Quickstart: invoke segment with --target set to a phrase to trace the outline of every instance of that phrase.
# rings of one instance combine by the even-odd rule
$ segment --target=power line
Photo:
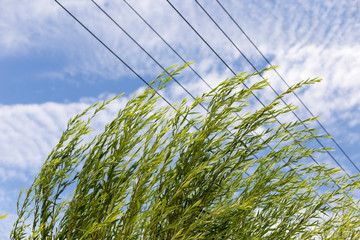
[[[230,67],[219,55],[210,45],[196,30],[186,19],[173,5],[169,0],[167,0],[168,3],[189,26],[202,40],[212,51],[223,63],[235,76],[235,73]],[[346,170],[334,159],[335,161],[338,165],[345,173],[348,177],[350,177]],[[261,106],[265,106],[259,98],[254,94],[252,95],[263,105]],[[310,155],[310,158],[318,165],[320,165],[312,155]],[[337,187],[340,189],[340,187],[332,177],[330,177]],[[280,125],[281,125],[281,122],[276,118],[275,118]],[[299,142],[299,146],[303,147],[304,146],[300,143]],[[247,88],[248,90],[248,88],[244,82],[243,85]],[[289,134],[292,136],[292,135],[290,132]]]
[[[210,15],[197,0],[194,0],[217,27],[231,43],[239,52],[251,66],[256,72],[260,72],[257,69],[251,62],[243,53],[239,48],[231,39],[219,25]],[[350,177],[348,173],[347,172],[335,158],[330,152],[326,150],[327,153],[333,160],[342,170],[346,172],[347,176]],[[291,111],[292,113],[303,126],[308,130],[308,126],[305,125],[301,119],[295,112],[296,111]],[[279,97],[280,95],[271,85],[269,82],[269,86],[274,93]],[[315,139],[322,148],[326,148],[325,147],[317,137],[315,137]],[[282,98],[279,99],[286,105],[284,106],[289,106],[286,101]],[[258,74],[260,75],[262,79],[265,79],[262,74]]]
[[[273,67],[273,66],[266,56],[264,55],[256,45],[245,32],[230,14],[225,8],[219,1],[220,0],[215,0],[238,28],[255,48],[269,65]],[[324,130],[327,135],[331,136],[331,139],[334,143],[357,170],[359,173],[360,171],[360,170],[353,161],[346,153],[343,149],[331,135],[318,119],[315,119],[319,126]],[[294,92],[293,93],[294,95],[310,114],[314,119],[316,117],[315,116],[306,105],[298,95]],[[275,72],[279,77],[286,85],[288,87],[290,87],[286,80],[285,80],[275,68],[273,68]]]
[[[182,56],[163,38],[145,19],[125,0],[123,0],[134,12],[157,36],[176,54],[185,64],[186,62]],[[213,89],[199,74],[197,71],[189,66],[194,73],[211,89]],[[267,142],[266,145],[271,151],[272,149],[272,148]],[[262,138],[261,136],[260,139],[264,142],[265,142]],[[258,158],[254,153],[255,158],[258,159]],[[253,132],[257,135],[260,135],[256,133],[256,131]],[[289,168],[293,170],[293,169],[290,165]],[[285,163],[286,163],[285,160],[281,160]],[[246,175],[250,176],[249,175],[246,171]],[[305,180],[301,177],[300,175],[300,179]],[[319,196],[318,192],[317,194],[316,192],[317,196]],[[239,116],[237,113],[236,115],[239,117]],[[316,163],[318,164],[317,161]]]
[[[54,1],[62,8],[75,20],[86,30],[97,40],[109,51],[120,61],[132,72],[140,79],[149,87],[154,90],[154,92],[160,96],[164,101],[176,111],[177,111],[173,105],[157,91],[145,80],[133,69],[121,58],[109,47],[101,40],[90,30],[79,20],[69,11],[61,4],[56,0]],[[312,156],[310,156],[313,160],[314,161],[318,164],[315,159],[312,158]],[[194,128],[198,130],[199,129],[195,126],[193,126]],[[245,174],[249,176],[249,175],[246,171]],[[254,155],[258,160],[258,158],[254,153]],[[190,120],[185,119],[188,121]],[[337,186],[340,188],[338,185]]]
[[[157,94],[171,107],[176,111],[176,108],[164,97],[155,89],[145,80],[132,68],[120,57],[109,47],[100,39],[89,29],[79,20],[59,2],[57,1],[59,0],[53,0],[63,9],[75,20],[88,32],[100,43],[110,52],[121,62],[133,73],[142,81],[149,87],[154,90],[156,94]]]
[[[167,73],[168,73],[164,67],[148,52],[129,34],[126,30],[122,27],[102,8],[93,0],[91,0],[97,7],[100,10],[124,33],[140,48],[143,52],[147,54],[147,56],[151,58],[161,69]],[[188,94],[195,100],[196,99],[180,82],[173,77],[172,77],[177,84]],[[201,104],[201,105],[206,111],[206,108]]]
[[[235,73],[230,67],[219,55],[209,44],[196,30],[183,16],[172,4],[169,0],[166,1],[170,4],[170,5],[179,15],[189,26],[202,40],[212,51],[223,63],[234,75],[236,75]],[[253,93],[253,95],[260,103],[264,108],[265,106],[263,102]],[[312,155],[310,155],[310,158],[318,165],[320,165]],[[340,187],[332,177],[330,177],[337,187],[340,189]],[[243,83],[244,86],[248,89],[249,89],[245,83]],[[281,124],[279,120],[275,118],[280,125],[282,125]],[[304,146],[300,143],[299,142],[299,146],[303,147]],[[347,176],[349,176],[348,173],[344,170]],[[292,137],[291,133],[290,134]]]
[[[74,19],[86,30],[97,40],[109,51],[120,61],[132,72],[140,79],[149,87],[154,90],[156,94],[157,94],[171,107],[176,111],[177,111],[175,107],[164,97],[155,89],[145,80],[132,68],[121,58],[109,47],[98,37],[89,29],[79,20],[68,10],[61,4],[56,0],[54,1],[57,3]],[[186,89],[184,89],[187,93],[195,99]],[[139,45],[143,51],[147,52]],[[195,126],[193,127],[197,130],[199,129]],[[151,59],[158,63],[154,58]],[[132,39],[133,39],[129,34],[128,36]],[[258,158],[255,154],[254,157]],[[202,104],[202,107],[206,109]],[[94,1],[93,2],[98,6]],[[175,80],[173,76],[172,78]],[[232,133],[229,131],[228,129],[229,133]]]
[[[56,0],[54,1],[62,8],[75,20],[88,32],[98,41],[109,51],[120,61],[132,72],[140,79],[149,87],[154,90],[156,94],[157,94],[171,107],[176,111],[178,110],[164,97],[155,89],[145,80],[132,68],[121,58],[109,47],[98,37],[89,29],[78,19],[67,9],[60,3]],[[192,126],[197,130],[199,130],[197,126]],[[99,5],[98,5],[92,0],[92,2],[98,6],[101,9]],[[105,11],[103,12],[106,13],[108,17],[112,19]],[[140,45],[138,46],[144,51],[145,51]],[[251,176],[246,172],[244,173],[248,176]],[[258,158],[254,153],[255,158],[257,158],[258,160]],[[129,34],[128,36],[132,39],[132,38]],[[121,28],[120,25],[116,24]],[[184,89],[187,93],[188,91]],[[188,122],[189,120],[185,118]],[[152,58],[154,61],[156,60]],[[114,23],[116,23],[115,20]],[[189,94],[192,96],[190,93]]]
[[[125,29],[121,27],[121,25],[114,20],[110,15],[93,0],[91,0],[98,8],[100,10],[124,33],[144,52],[164,71],[167,73],[166,69],[148,52],[128,33]],[[196,97],[193,96],[179,81],[174,78],[176,77],[172,77],[173,80],[189,95],[190,95],[193,100],[196,100]],[[208,112],[207,108],[201,103],[199,103],[200,106],[207,112]],[[234,134],[230,131],[231,130],[226,129],[228,133],[229,133],[232,135]],[[256,159],[257,158],[258,160],[258,158],[255,153],[254,155]],[[205,80],[202,81],[206,82]],[[211,88],[209,85],[208,86]]]
[[[187,63],[187,62],[172,46],[156,31],[141,15],[125,0],[123,0],[142,21],[158,36],[173,52],[185,63]],[[213,89],[199,74],[196,70],[189,65],[189,67],[199,78],[204,83],[211,89]]]
[[[125,0],[123,0],[138,17],[154,32],[169,48],[185,63],[186,63],[186,61],[171,45],[155,30],[140,14]],[[194,73],[211,89],[213,89],[200,75],[197,71],[190,66],[189,66]],[[266,145],[271,151],[272,147],[267,143],[266,144]],[[256,133],[256,131],[253,132],[257,135],[260,135]],[[264,142],[265,142],[262,138],[260,139]],[[254,156],[258,159],[258,158],[255,154]],[[239,116],[237,113],[236,115],[239,117]],[[292,169],[291,166],[290,169]],[[301,176],[300,178],[302,179]],[[143,49],[142,47],[141,49]]]
[[[174,106],[165,98],[158,92],[150,86],[148,82],[146,81],[134,70],[122,59],[109,47],[102,41],[90,30],[68,10],[56,0],[55,1],[73,18],[86,30],[96,39],[108,50],[119,60],[130,70],[138,77],[147,85],[153,89],[165,102],[175,110],[176,110]],[[91,0],[98,8],[118,26],[121,30],[139,46],[150,58],[154,61],[164,70],[165,70],[143,47],[130,35],[105,11],[98,5],[95,1]],[[191,93],[186,89],[177,81],[176,82],[194,99],[195,99]],[[258,160],[258,158],[255,153],[254,155],[256,159],[257,158]],[[206,110],[207,110],[203,105],[201,106]],[[245,172],[245,174],[249,176],[249,174]],[[198,129],[195,125],[194,127],[198,130]],[[229,130],[227,130],[230,134]],[[270,147],[268,144],[267,145]]]
[[[152,31],[171,49],[185,64],[186,62],[186,61],[171,45],[155,30],[140,14],[125,0],[123,0],[132,10]],[[191,69],[206,85],[211,89],[213,89],[200,75],[195,69],[191,68]],[[267,142],[266,145],[269,149],[273,149],[272,148]],[[256,131],[253,132],[257,135]],[[239,117],[239,116],[237,113],[236,115]],[[264,141],[262,138],[260,139]]]
[[[116,21],[101,7],[93,0],[91,0],[96,6],[99,10],[103,12],[116,26],[132,40],[141,50],[157,64],[161,69],[167,73],[168,73],[166,69],[147,51],[125,30],[120,24]],[[172,78],[193,100],[196,100],[196,97],[189,92],[173,75]],[[207,111],[207,108],[201,103],[199,103],[200,106],[206,111]],[[231,134],[232,134],[228,129],[227,131]]]
[[[212,51],[223,63],[235,76],[236,73],[232,69],[219,55],[210,45],[186,19],[177,9],[169,0],[166,1],[170,4],[170,5],[178,14],[201,39]],[[334,161],[345,173],[349,178],[350,176],[348,173],[341,165],[332,155],[331,153],[327,151],[328,154]],[[202,8],[209,17],[219,28],[232,43],[234,43],[233,42],[211,17],[206,11]],[[253,95],[260,103],[263,107],[265,107],[264,103],[253,93]],[[321,165],[312,157],[314,156],[310,156],[313,161],[319,165]],[[316,138],[315,138],[318,143],[323,147],[324,147],[320,141]],[[251,62],[243,55],[248,62],[253,66]],[[275,118],[280,125],[281,125],[281,122],[276,118]],[[288,106],[285,101],[281,98],[285,105]],[[271,87],[275,92],[279,97],[279,94]],[[258,72],[256,68],[254,66],[254,70]],[[238,47],[236,46],[237,49],[242,53]],[[243,85],[247,88],[248,88],[246,84]],[[301,119],[297,119],[302,123]],[[297,116],[293,111],[292,111],[295,116]],[[307,128],[307,127],[304,123],[303,125]],[[195,1],[199,4],[197,0]],[[298,145],[302,146],[301,144]]]

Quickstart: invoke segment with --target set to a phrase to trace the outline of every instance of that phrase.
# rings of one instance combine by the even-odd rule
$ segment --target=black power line
[[[165,98],[157,91],[145,80],[134,70],[122,59],[109,47],[102,41],[90,30],[79,20],[69,11],[61,4],[56,0],[54,1],[62,8],[74,19],[86,30],[97,40],[109,51],[120,61],[130,70],[140,79],[149,87],[154,90],[156,94],[157,94],[170,106],[176,111],[175,107]],[[310,157],[318,164],[315,159],[312,158],[312,156]],[[249,176],[249,175],[246,171],[245,174]],[[258,160],[258,158],[254,153],[254,155]],[[198,129],[195,125],[194,128]],[[337,186],[340,188],[338,185]]]
[[[102,8],[93,0],[91,0],[97,7],[100,10],[124,33],[131,39],[134,43],[156,63],[161,69],[167,73],[166,69],[148,52],[126,31],[122,26],[117,22]],[[193,100],[196,100],[196,97],[193,96],[179,81],[174,78],[176,77],[172,77],[173,80],[189,95],[190,95]],[[207,112],[208,112],[207,108],[201,103],[199,105]],[[229,134],[234,135],[227,129],[226,129]],[[258,160],[258,158],[254,153],[255,158],[257,158]],[[204,79],[203,81],[206,83],[207,83]],[[193,71],[197,73],[194,69]],[[207,85],[212,89],[208,84]]]
[[[171,50],[185,63],[186,63],[186,61],[170,44],[153,28],[137,11],[125,0],[123,0],[138,17],[155,33]],[[211,89],[213,89],[200,75],[197,71],[190,66],[189,66],[194,73]],[[272,147],[267,143],[266,144],[266,145],[271,151]],[[290,169],[294,169],[290,166],[289,167]],[[258,158],[255,154],[254,156],[258,159]],[[253,132],[257,135],[256,131]],[[261,138],[261,139],[263,142],[265,141]],[[101,10],[104,12],[104,11],[102,8]],[[121,27],[119,28],[122,30],[123,30]],[[239,117],[239,116],[237,113],[236,115]],[[139,47],[142,49],[144,48]],[[108,15],[107,12],[106,15]],[[283,162],[285,162],[284,159]],[[300,177],[301,179],[303,178],[301,177]]]
[[[171,45],[155,30],[140,14],[125,0],[123,0],[132,10],[152,31],[171,49],[185,64],[186,62],[186,61]],[[191,68],[191,69],[206,85],[211,89],[213,89],[200,75],[195,69]],[[272,148],[267,142],[266,145],[269,149],[273,149]],[[253,132],[257,135],[256,131]],[[239,117],[239,116],[237,113],[236,115]],[[260,139],[264,141],[262,138]]]
[[[130,4],[125,0],[123,0],[138,17],[155,33],[171,50],[185,63],[186,63],[186,61],[170,44],[153,28]],[[211,89],[213,89],[200,75],[197,71],[190,66],[189,66],[194,73]],[[271,151],[272,149],[272,148],[267,142],[266,145]],[[255,155],[254,155],[257,160],[259,158]],[[293,170],[293,169],[290,165],[289,168]],[[305,180],[301,177],[300,175],[300,179]],[[256,131],[253,132],[257,135]],[[261,139],[263,142],[265,141],[261,138]],[[318,192],[317,194],[316,192],[317,196],[319,196]],[[239,116],[237,113],[236,115],[239,117]],[[285,162],[283,159],[282,161],[285,163]],[[248,176],[250,175],[246,173]],[[317,163],[316,160],[315,162]]]
[[[220,0],[216,0],[216,1],[220,6],[233,22],[237,27],[244,35],[255,48],[264,59],[269,65],[269,66],[273,67],[273,66],[266,56],[265,56],[251,39],[236,21],[219,1]],[[325,127],[321,123],[318,119],[315,119],[315,120],[324,131],[327,135],[331,136],[331,139],[344,155],[352,164],[357,170],[359,173],[360,171],[360,170],[353,161],[346,153],[343,149],[337,142],[334,137],[332,137]],[[302,100],[294,91],[293,93],[294,95],[304,107],[310,114],[314,119],[315,117],[315,116]],[[273,68],[273,69],[280,79],[285,83],[287,87],[290,87],[286,80],[285,80],[275,68]]]
[[[235,76],[235,73],[230,67],[220,56],[210,45],[196,30],[186,19],[169,0],[167,0],[168,3],[188,25],[197,35],[210,49],[223,63]],[[346,170],[334,159],[335,161],[341,169],[345,172],[346,176],[350,177]],[[261,105],[265,107],[265,106],[259,98],[253,93],[252,95],[259,101]],[[338,188],[339,189],[341,188],[333,178],[331,175],[330,178],[333,182]],[[321,166],[311,154],[310,157],[314,163],[315,162],[317,165]],[[275,117],[276,121],[281,125],[282,125],[280,121]],[[297,144],[301,147],[303,147],[304,146],[300,143]],[[248,89],[247,85],[244,83],[242,84]],[[292,134],[288,132],[292,137],[294,136]],[[353,200],[352,202],[355,204],[355,203]],[[353,180],[350,181],[354,182]]]
[[[101,7],[93,0],[91,0],[96,6],[99,10],[103,12],[116,26],[132,40],[141,50],[157,64],[161,69],[167,73],[168,73],[164,67],[147,51],[125,30],[120,24],[116,21]],[[191,94],[175,77],[172,77],[175,82],[189,95],[195,100],[197,98]],[[200,104],[202,108],[206,110],[206,107],[201,104]]]
[[[167,0],[168,3],[188,25],[201,39],[211,50],[222,62],[234,75],[236,74],[234,71],[221,57],[211,46],[198,32],[177,9],[169,0]],[[238,50],[255,70],[256,71],[258,72],[256,68],[253,65],[233,42],[219,26],[206,11],[202,7],[199,3],[195,0],[198,4],[214,23],[222,32],[235,46]],[[341,165],[332,155],[331,153],[327,151],[329,155],[334,161],[345,173],[349,178],[350,176],[348,173]],[[265,106],[263,102],[254,94],[252,95],[259,101],[262,106]],[[315,138],[318,143],[324,148],[325,148],[322,144],[318,139],[319,138]],[[320,165],[314,158],[313,156],[310,156],[313,161],[319,165]],[[297,116],[298,120],[302,123],[303,123],[299,117],[292,111],[295,116]],[[278,97],[280,95],[271,87]],[[288,105],[285,101],[281,98],[281,99],[287,107]],[[275,118],[280,125],[281,125],[281,122],[277,119]],[[244,82],[244,87],[248,88],[246,84]],[[307,128],[308,127],[304,124],[305,128]],[[302,143],[298,145],[302,146]]]
[[[185,63],[187,63],[187,62],[172,46],[156,31],[141,15],[125,0],[123,0],[142,21],[158,36],[173,52]],[[189,67],[199,78],[204,83],[211,89],[213,88],[199,75],[199,74],[190,64]]]
[[[145,80],[132,68],[121,58],[109,47],[98,37],[79,20],[68,10],[56,0],[55,1],[73,18],[86,30],[97,40],[108,50],[120,61],[131,71],[139,78],[149,87],[155,91],[164,101],[176,111],[176,108],[164,97],[157,91]],[[168,73],[164,67],[157,61],[130,35],[106,12],[98,5],[95,1],[91,0],[94,4],[122,30],[126,35],[130,38],[160,67],[167,73]],[[172,77],[177,83],[179,85],[195,100],[196,98],[180,83],[172,76]],[[205,106],[202,105],[204,104],[199,104],[206,110],[207,110]],[[198,129],[195,125],[194,127],[198,130]],[[227,132],[231,133],[228,129]],[[254,157],[258,158],[255,154]]]
[[[219,55],[210,45],[195,29],[186,19],[171,3],[169,0],[167,0],[168,3],[189,26],[202,40],[212,51],[223,63],[235,76],[235,73],[229,66]],[[334,160],[343,171],[345,172],[346,176],[348,176],[350,179],[350,176],[346,170],[333,158]],[[253,93],[253,96],[260,102],[262,106],[265,106],[259,98]],[[310,155],[310,157],[314,163],[315,162],[318,165],[320,165],[312,155]],[[330,177],[330,178],[336,186],[340,189],[340,187],[332,177]],[[275,118],[277,122],[281,125],[281,122],[276,118]],[[303,146],[300,142],[298,145],[302,147],[304,147]],[[244,82],[243,85],[247,88],[248,90],[248,88]],[[290,132],[289,134],[292,136],[292,135]],[[316,137],[317,141],[319,140]],[[354,182],[353,180],[350,181]],[[330,154],[329,151],[328,154]]]
[[[98,37],[88,28],[78,19],[66,8],[60,3],[56,0],[54,1],[62,8],[75,20],[88,32],[98,41],[109,51],[120,61],[132,72],[140,79],[149,87],[154,90],[156,94],[157,94],[172,108],[176,111],[178,110],[164,97],[155,89],[145,80],[132,68],[120,57],[108,46]],[[124,31],[120,26],[111,18],[111,16],[106,13],[97,3],[92,0],[92,2],[102,10],[118,27]],[[140,45],[138,45],[143,51],[147,53]],[[192,96],[185,88],[184,90],[191,96]],[[197,130],[199,130],[197,126],[192,126]],[[135,41],[131,36],[126,33],[129,37]],[[155,59],[151,57],[153,61],[154,60],[157,64],[157,62]],[[248,176],[251,176],[246,172],[244,173]],[[254,157],[258,159],[258,158],[254,153]],[[189,120],[185,118],[188,122]],[[227,131],[231,133],[228,129]],[[175,80],[173,76],[172,78]]]
[[[251,66],[256,72],[260,72],[258,70],[251,62],[243,53],[239,48],[231,39],[219,25],[204,8],[198,1],[199,0],[195,0],[195,1],[198,5],[205,13],[217,27],[231,43],[239,52]],[[332,159],[342,170],[346,172],[349,178],[350,177],[348,173],[347,172],[335,158],[330,152],[326,150],[327,153]],[[304,124],[300,117],[294,112],[296,111],[291,111],[298,121],[302,123],[303,126],[308,130],[308,126]],[[269,86],[274,93],[279,97],[280,96],[278,92],[272,87],[270,83],[269,82]],[[326,148],[325,147],[320,140],[316,137],[315,138],[315,139],[322,148]],[[286,101],[282,98],[280,98],[281,100],[285,105],[285,106],[289,106]],[[258,74],[260,75],[262,79],[265,79],[262,74]],[[360,173],[360,170],[353,164],[358,170]],[[289,85],[286,86],[290,87]]]
[[[164,97],[155,89],[145,80],[132,68],[120,57],[109,47],[99,38],[89,29],[79,20],[67,9],[60,3],[59,4],[58,0],[53,0],[62,8],[75,20],[88,32],[99,42],[110,52],[121,62],[133,73],[142,81],[149,87],[155,91],[164,101],[176,111],[176,108]]]

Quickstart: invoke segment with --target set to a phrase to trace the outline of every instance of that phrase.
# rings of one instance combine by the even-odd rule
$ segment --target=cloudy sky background
[[[59,138],[69,118],[80,112],[91,103],[125,92],[125,97],[102,116],[99,122],[107,122],[119,106],[144,84],[106,49],[73,19],[54,1],[1,0],[0,8],[0,214],[9,213],[9,217],[0,221],[0,238],[5,239],[16,216],[16,201],[20,189],[29,187],[46,157]],[[279,65],[278,72],[290,85],[307,78],[321,77],[324,81],[299,92],[299,96],[315,115],[320,115],[320,121],[350,157],[359,167],[360,111],[360,2],[356,0],[307,0],[301,1],[262,0],[258,1],[220,1],[257,46],[274,65]],[[233,74],[182,19],[166,1],[140,1],[128,0],[129,4],[187,61],[195,62],[194,69],[212,86]],[[62,0],[61,4],[67,8],[146,80],[150,81],[163,70],[89,0]],[[164,67],[183,63],[166,45],[129,7],[124,1],[99,1],[98,2],[130,35]],[[235,72],[254,71],[243,57],[212,22],[195,1],[191,0],[170,1],[199,33]],[[247,57],[259,69],[267,66],[266,62],[215,1],[198,0],[201,4]],[[192,71],[186,70],[178,79],[192,94],[197,95],[208,89]],[[338,150],[333,154],[350,174],[358,174],[356,170],[332,142],[326,143]],[[165,95],[173,102],[186,95],[182,89],[174,84]],[[267,74],[274,89],[278,91],[284,90],[286,86],[275,73]],[[301,105],[298,114],[303,118],[311,116]],[[266,94],[260,97],[265,101],[275,94],[268,88]],[[287,99],[298,105],[296,98]]]

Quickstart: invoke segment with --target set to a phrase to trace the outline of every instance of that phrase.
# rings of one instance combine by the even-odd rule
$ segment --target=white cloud
[[[290,84],[312,77],[322,77],[323,81],[300,93],[301,97],[314,114],[321,116],[321,120],[332,133],[343,137],[345,142],[355,143],[360,134],[350,130],[360,125],[360,69],[360,45],[358,41],[360,34],[359,7],[357,2],[349,0],[340,1],[268,1],[264,0],[244,3],[240,1],[221,1],[266,56],[271,57],[273,64],[281,66],[277,69]],[[31,52],[51,52],[66,56],[66,66],[59,72],[46,72],[42,75],[57,79],[80,74],[87,76],[98,76],[102,79],[114,79],[124,76],[133,75],[69,16],[53,1],[2,0],[0,4],[0,32],[5,34],[0,34],[0,58],[11,56],[25,55]],[[55,145],[66,126],[67,120],[96,100],[91,96],[76,103],[62,104],[52,103],[4,106],[0,104],[0,132],[5,133],[0,135],[0,181],[9,181],[16,177],[25,182],[37,171],[51,149]],[[213,86],[231,75],[217,58],[165,1],[128,1],[187,61],[197,62],[193,67]],[[121,57],[143,76],[155,77],[161,70],[150,59],[89,1],[82,0],[74,1],[61,1]],[[165,67],[181,62],[151,30],[121,1],[98,1],[129,33]],[[172,1],[211,45],[237,72],[252,71],[235,49],[193,1]],[[259,66],[265,65],[256,51],[214,1],[200,1],[247,56]],[[195,95],[198,95],[207,88],[190,71],[178,79]],[[165,93],[169,97],[178,100],[184,91],[173,85],[171,93]],[[271,83],[279,91],[285,88],[284,84],[271,72]],[[117,109],[110,107],[109,114],[99,118],[99,123],[105,123]],[[268,89],[268,94],[261,97],[267,101],[273,93]],[[339,122],[348,124],[343,128],[335,127]]]
[[[242,4],[235,1],[223,4],[244,28],[252,39],[267,56],[273,56],[273,63],[280,66],[279,70],[290,84],[303,79],[318,76],[324,78],[323,82],[312,87],[300,95],[315,114],[319,114],[328,124],[346,120],[350,127],[359,125],[359,88],[358,73],[360,46],[357,41],[360,37],[359,24],[351,16],[358,12],[346,4],[339,4],[335,1],[308,1],[297,3],[267,2]],[[60,51],[66,50],[70,61],[61,73],[43,73],[58,78],[64,73],[72,75],[81,73],[87,76],[96,75],[106,78],[116,78],[130,73],[111,55],[54,2],[44,3],[38,0],[30,2],[5,0],[0,3],[1,31],[9,33],[0,35],[0,42],[3,47],[0,56],[23,53],[35,48],[45,52],[48,47]],[[41,163],[40,158],[44,156],[55,143],[69,116],[73,115],[84,106],[78,103],[66,105],[49,103],[39,106],[33,105],[1,106],[1,128],[8,133],[0,137],[2,157],[0,161],[7,166],[17,165],[24,169]],[[232,74],[221,65],[219,60],[183,21],[165,1],[139,2],[129,1],[150,24],[175,48],[187,59],[198,63],[192,66],[214,86],[219,81]],[[60,1],[67,7],[107,43],[141,74],[156,76],[161,70],[104,15],[90,2],[80,1]],[[181,63],[156,35],[122,2],[113,2],[99,1],[101,5],[165,67],[172,62]],[[251,70],[242,59],[240,55],[202,11],[193,1],[185,1],[180,4],[174,0],[174,4],[203,36],[236,71]],[[214,1],[210,3],[202,1],[202,5],[208,10],[246,55],[260,64],[261,60],[254,49]],[[180,81],[196,96],[206,89],[204,84],[194,80],[195,76],[190,76],[191,81],[181,77]],[[272,83],[278,91],[286,86],[275,78]],[[175,96],[184,92],[179,87],[173,88]],[[26,154],[28,161],[22,160]]]
[[[39,105],[34,104],[27,105],[0,106],[0,120],[1,132],[5,133],[0,136],[0,162],[2,167],[13,168],[26,172],[30,172],[37,171],[51,149],[56,143],[59,138],[61,133],[65,128],[69,118],[82,111],[88,105],[81,103],[62,104],[52,103],[46,103]]]
[[[54,7],[54,2],[50,1],[44,2],[39,0],[29,1],[22,0],[18,1],[4,0],[0,2],[0,31],[7,34],[1,34],[0,41],[1,47],[0,54],[15,54],[24,51],[26,52],[33,47],[39,47],[44,43],[37,40],[51,37],[53,41],[58,37],[58,33],[56,30],[56,26],[53,25],[60,11],[58,8]]]
[[[348,46],[333,46],[330,48],[324,48],[320,46],[309,45],[300,49],[296,47],[290,48],[286,56],[278,60],[286,78],[294,82],[299,79],[305,79],[310,76],[323,78],[322,82],[310,87],[309,91],[305,91],[302,95],[304,102],[311,108],[314,113],[318,114],[329,123],[334,123],[340,120],[349,120],[352,126],[360,124],[359,112],[355,110],[360,108],[360,97],[358,93],[360,90],[359,71],[357,67],[360,63],[360,45]]]

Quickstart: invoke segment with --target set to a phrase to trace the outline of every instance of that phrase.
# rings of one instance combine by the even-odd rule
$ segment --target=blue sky
[[[0,133],[0,214],[9,213],[9,217],[0,223],[0,239],[7,235],[16,216],[16,200],[20,189],[28,187],[65,127],[67,120],[93,102],[125,92],[124,101],[144,84],[53,1],[1,0],[0,5]],[[279,66],[278,71],[290,85],[303,79],[319,77],[324,81],[298,93],[301,98],[315,115],[319,115],[321,123],[325,126],[355,163],[359,162],[360,114],[360,0],[307,0],[301,1],[261,0],[257,1],[220,1],[272,63]],[[232,74],[170,6],[166,1],[140,1],[128,0],[130,4],[143,16],[162,37],[188,61],[195,62],[194,69],[213,86]],[[63,4],[146,80],[150,81],[162,71],[150,58],[103,14],[90,0],[62,0]],[[166,45],[123,1],[99,0],[98,4],[103,8],[164,67],[183,63]],[[170,1],[189,21],[194,27],[236,72],[253,71],[242,56],[221,33],[193,0]],[[221,9],[216,1],[199,1],[242,51],[259,69],[266,66],[265,61]],[[207,89],[204,84],[189,70],[178,80],[196,96]],[[173,102],[186,95],[174,84],[165,95]],[[285,90],[285,85],[273,72],[267,74],[273,87],[278,91]],[[338,150],[333,154],[352,175],[358,173]],[[301,105],[298,113],[303,117],[310,117]],[[110,121],[111,114],[104,114],[101,121]],[[298,105],[297,99],[288,99]],[[267,89],[269,96],[274,93]],[[328,140],[327,145],[335,146]]]

